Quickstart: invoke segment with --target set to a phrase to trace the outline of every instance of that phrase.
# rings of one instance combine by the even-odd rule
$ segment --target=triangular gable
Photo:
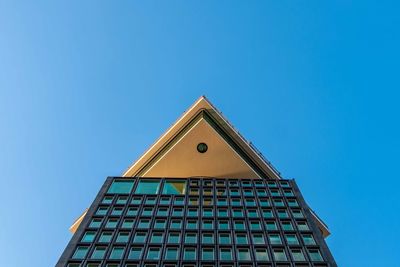
[[[229,178],[260,178],[262,174],[258,174],[240,154],[230,143],[230,139],[226,140],[213,126],[204,116],[207,116],[202,113],[184,129],[156,155],[153,158],[147,165],[142,168],[136,176],[145,177],[173,177],[182,178],[195,176]],[[197,150],[198,144],[206,144],[207,148],[207,152],[201,153]]]
[[[246,141],[243,138],[211,104],[203,95],[173,126],[150,147],[150,149],[122,175],[126,177],[136,176],[149,177],[179,177],[206,176],[232,178],[274,178],[279,179],[279,173],[273,169],[271,165]],[[207,143],[208,149],[206,153],[199,153],[196,149],[197,144],[202,142]]]
[[[124,172],[123,177],[141,176],[146,177],[178,177],[203,176],[234,178],[260,178],[281,179],[280,175],[266,159],[252,146],[250,142],[246,141],[208,100],[202,96],[134,163]],[[311,214],[326,238],[330,233],[328,228],[316,214]],[[195,147],[200,142],[208,143],[209,148],[205,154],[196,153]],[[74,223],[69,229],[73,234],[86,214],[85,211]]]

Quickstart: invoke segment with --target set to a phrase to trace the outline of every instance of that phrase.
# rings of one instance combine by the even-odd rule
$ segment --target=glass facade
[[[198,267],[202,266],[241,267],[259,266],[263,267],[328,266],[336,266],[319,231],[315,223],[309,215],[308,209],[293,180],[243,179],[195,178],[181,179],[159,178],[116,178],[107,178],[105,190],[100,192],[58,263],[56,267],[75,266],[86,267],[90,266],[113,267]]]

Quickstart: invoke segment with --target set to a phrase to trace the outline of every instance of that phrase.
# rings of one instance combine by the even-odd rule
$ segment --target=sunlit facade
[[[205,98],[201,98],[151,148],[120,177],[108,177],[89,209],[70,227],[74,234],[56,266],[63,267],[207,267],[215,266],[228,267],[303,267],[307,266],[322,267],[337,266],[323,238],[329,235],[328,228],[308,206],[294,180],[282,179],[273,167],[255,149],[236,137],[237,132],[229,132],[214,109]],[[173,127],[186,120],[178,130]],[[173,164],[178,157],[180,169]],[[209,176],[211,168],[216,176]],[[175,131],[173,138],[168,135]]]

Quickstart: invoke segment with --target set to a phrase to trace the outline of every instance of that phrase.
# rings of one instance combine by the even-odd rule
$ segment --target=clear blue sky
[[[54,265],[71,237],[68,228],[76,217],[90,204],[107,176],[119,175],[151,145],[200,95],[204,94],[215,104],[246,138],[253,142],[286,178],[295,178],[308,202],[330,227],[332,234],[326,241],[340,266],[399,266],[399,152],[399,106],[400,18],[396,1],[86,1],[0,1],[0,215],[0,257],[2,266],[21,266],[40,267]]]

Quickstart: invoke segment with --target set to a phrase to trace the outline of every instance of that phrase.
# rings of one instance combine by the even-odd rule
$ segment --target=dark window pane
[[[148,179],[150,180],[140,180],[138,185],[135,191],[136,194],[157,194],[159,189],[160,181],[161,180],[155,179],[151,179],[153,180]]]
[[[132,247],[128,257],[128,259],[132,259],[137,260],[141,259],[142,251],[144,249],[136,247]]]
[[[122,247],[114,247],[109,258],[112,259],[122,259],[124,252],[124,248]]]
[[[72,258],[75,259],[81,259],[85,258],[88,251],[88,247],[77,247],[77,248]]]
[[[108,191],[108,193],[113,194],[129,194],[131,191],[133,187],[134,181],[128,181],[118,180],[114,180]]]

